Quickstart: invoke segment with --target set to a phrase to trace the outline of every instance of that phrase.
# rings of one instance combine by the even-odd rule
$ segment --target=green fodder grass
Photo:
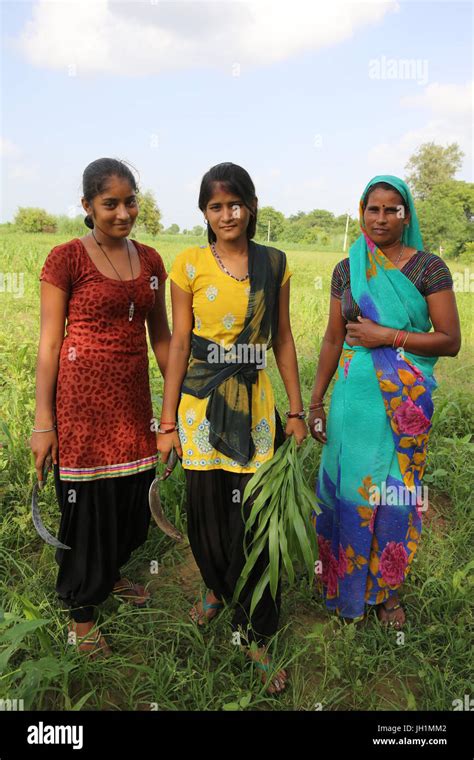
[[[58,236],[9,233],[0,240],[2,283],[0,294],[0,609],[0,697],[23,699],[30,709],[182,710],[319,710],[452,709],[452,701],[470,693],[470,628],[473,622],[468,602],[472,587],[472,463],[472,394],[468,384],[473,360],[472,292],[457,292],[464,344],[457,358],[438,361],[434,426],[425,481],[429,488],[429,502],[421,545],[403,594],[408,621],[402,634],[381,629],[372,610],[362,626],[346,625],[330,615],[302,578],[292,590],[283,587],[282,627],[274,643],[275,668],[286,667],[291,675],[286,693],[276,698],[265,694],[256,670],[233,642],[229,626],[231,611],[227,608],[208,627],[198,629],[187,616],[191,604],[204,589],[188,547],[178,547],[152,524],[147,541],[133,556],[125,572],[150,587],[153,597],[148,609],[136,609],[111,597],[100,609],[100,619],[114,655],[108,660],[89,661],[67,646],[67,614],[57,603],[54,587],[57,569],[52,548],[41,542],[32,525],[29,506],[34,473],[28,442],[34,414],[34,372],[39,331],[39,272],[49,249],[63,241]],[[304,401],[307,406],[318,354],[327,319],[332,268],[343,254],[308,250],[287,250],[292,275],[292,326],[297,347]],[[163,503],[169,516],[185,531],[183,474],[179,466],[163,486]],[[140,238],[159,249],[168,269],[182,247],[204,241],[165,236],[155,240]],[[58,511],[51,479],[42,498],[42,518],[53,533],[58,527]],[[310,440],[304,467],[309,484],[314,485],[321,448]],[[162,380],[150,353],[150,373],[155,416],[160,412]],[[271,355],[268,364],[280,412],[286,409],[284,389]],[[4,275],[17,275],[16,293]]]

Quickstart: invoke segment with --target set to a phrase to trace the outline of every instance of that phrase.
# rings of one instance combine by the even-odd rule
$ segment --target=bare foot
[[[79,623],[72,620],[68,626],[68,643],[72,645],[76,646],[77,650],[88,654],[92,659],[100,655],[108,656],[111,655],[111,649],[97,627],[95,621],[90,621]]]
[[[395,628],[396,630],[400,630],[403,626],[406,620],[405,612],[400,604],[397,593],[383,603],[377,605],[377,615],[380,622],[385,625]]]
[[[211,590],[202,599],[194,604],[189,613],[192,620],[200,626],[204,625],[215,617],[223,607],[222,601],[217,598]]]
[[[271,659],[268,654],[265,647],[255,649],[245,648],[245,651],[248,657],[250,657],[261,671],[261,677],[263,684],[267,683],[268,677],[272,670],[272,666]],[[286,687],[286,682],[288,677],[286,671],[282,669],[273,675],[266,689],[270,694],[281,693]]]
[[[112,593],[120,598],[124,601],[128,602],[138,607],[144,607],[150,598],[150,594],[143,585],[132,583],[128,578],[122,578],[114,585]]]

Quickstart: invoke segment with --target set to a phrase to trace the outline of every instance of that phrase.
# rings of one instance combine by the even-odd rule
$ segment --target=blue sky
[[[196,204],[200,179],[209,166],[228,159],[244,166],[254,179],[261,206],[270,204],[287,214],[319,208],[355,214],[361,191],[373,174],[388,173],[404,176],[406,160],[421,143],[431,140],[445,145],[457,140],[467,155],[457,178],[472,181],[472,4],[465,2],[350,3],[257,1],[167,2],[109,2],[105,0],[47,2],[2,2],[2,176],[1,221],[12,219],[18,206],[39,205],[54,213],[79,213],[82,171],[89,162],[104,155],[129,160],[139,171],[141,188],[154,190],[166,226],[174,222],[188,228],[203,221]]]

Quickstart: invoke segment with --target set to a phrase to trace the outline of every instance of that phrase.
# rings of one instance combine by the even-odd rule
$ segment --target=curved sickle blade
[[[162,476],[155,478],[151,484],[149,491],[149,504],[151,512],[155,521],[158,526],[164,533],[178,542],[182,542],[184,538],[183,534],[170,522],[164,513],[161,502],[159,491],[160,482],[166,479],[171,473],[176,465],[178,457],[175,449],[173,448],[168,459],[165,471]]]
[[[71,547],[64,544],[50,534],[43,524],[40,513],[38,503],[39,483],[35,482],[33,489],[31,508],[33,524],[41,538],[47,543],[57,548],[66,549],[71,549]],[[51,457],[46,457],[43,467],[43,484],[45,484],[51,463]]]

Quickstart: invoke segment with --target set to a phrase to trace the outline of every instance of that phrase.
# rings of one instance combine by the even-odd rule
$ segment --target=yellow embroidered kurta
[[[212,253],[210,246],[192,246],[177,256],[168,277],[185,291],[192,294],[192,306],[194,318],[193,332],[226,348],[233,344],[243,328],[246,314],[250,289],[249,280],[240,282],[223,271]],[[274,396],[269,377],[265,369],[260,369],[256,383],[252,387],[252,428],[251,433],[255,446],[255,455],[245,467],[214,449],[209,442],[209,422],[206,418],[208,398],[200,399],[182,392],[178,408],[178,430],[183,452],[182,465],[185,469],[202,470],[222,469],[240,473],[255,472],[261,464],[273,457],[273,444],[275,433],[275,409]],[[287,263],[282,282],[282,286],[291,275]]]

